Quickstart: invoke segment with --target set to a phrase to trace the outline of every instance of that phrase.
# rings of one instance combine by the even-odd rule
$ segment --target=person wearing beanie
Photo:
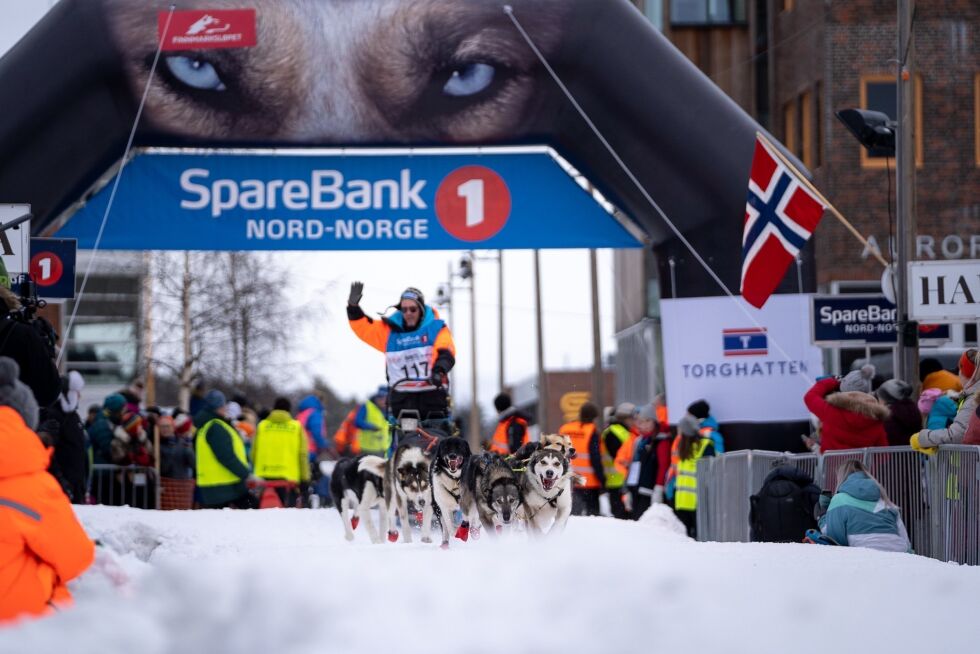
[[[113,463],[122,466],[127,466],[131,465],[147,467],[154,465],[151,446],[149,443],[144,420],[140,414],[128,411],[123,414],[120,424],[115,427],[111,444],[111,451]]]
[[[288,399],[280,397],[275,400],[273,409],[268,417],[258,423],[251,453],[255,475],[260,479],[290,482],[294,486],[274,488],[284,507],[295,507],[298,497],[305,497],[311,475],[309,461],[308,441],[302,425],[291,416],[291,403]]]
[[[931,455],[939,445],[963,443],[970,422],[978,407],[978,395],[980,395],[980,356],[977,349],[972,348],[965,351],[961,356],[958,363],[958,377],[963,390],[952,398],[958,408],[954,419],[948,427],[937,429],[923,429],[909,439],[909,444],[913,449]]]
[[[513,454],[522,446],[529,441],[528,426],[531,417],[512,406],[512,399],[508,393],[503,392],[494,397],[494,406],[498,413],[498,423],[488,447],[490,451],[506,456]]]
[[[937,389],[942,392],[951,391],[959,392],[963,390],[962,385],[957,375],[945,369],[940,361],[934,358],[925,358],[920,361],[919,373],[922,389]]]
[[[176,421],[170,416],[162,416],[157,423],[160,441],[160,476],[165,479],[186,480],[193,479],[195,462],[193,450],[188,439],[178,436],[176,432]]]
[[[725,453],[724,444],[724,440],[720,430],[720,426],[718,422],[710,413],[710,406],[705,400],[701,399],[691,404],[687,409],[687,413],[695,417],[698,421],[701,434],[712,439],[715,455],[719,456]]]
[[[54,339],[48,343],[38,328],[19,319],[12,318],[11,314],[20,311],[21,305],[19,298],[8,287],[0,286],[0,304],[5,310],[0,312],[0,356],[10,357],[18,366],[20,380],[29,387],[40,407],[47,407],[56,400],[61,390],[59,371],[55,363]],[[55,340],[57,337],[48,322],[37,316],[34,321],[42,321]]]
[[[890,414],[884,423],[888,444],[892,446],[904,446],[908,444],[910,438],[922,428],[922,416],[916,402],[912,397],[913,389],[911,385],[901,380],[891,379],[886,381],[875,391],[875,395],[881,403],[888,407]]]
[[[578,478],[577,483],[573,488],[573,514],[594,516],[599,515],[600,496],[605,486],[605,479],[600,450],[599,436],[595,422],[599,414],[599,409],[593,402],[585,402],[580,407],[578,420],[568,422],[560,427],[559,434],[570,437],[575,454],[571,462],[572,469]]]
[[[426,305],[424,295],[417,289],[409,287],[402,293],[393,313],[375,320],[367,316],[359,305],[363,291],[362,282],[354,282],[351,286],[347,307],[349,324],[357,337],[386,356],[386,379],[392,387],[390,398],[391,413],[396,419],[404,410],[414,410],[422,420],[446,420],[449,414],[448,375],[455,363],[455,346],[449,329],[435,309]]]
[[[47,472],[51,454],[32,430],[38,418],[38,408],[30,388],[19,380],[18,365],[9,357],[0,357],[0,499],[0,591],[0,626],[23,617],[42,615],[70,603],[71,595],[66,584],[86,570],[94,559],[94,546],[75,516],[73,509],[57,480]]]
[[[627,486],[632,498],[631,507],[631,518],[636,521],[654,503],[663,503],[665,478],[670,464],[670,439],[661,434],[657,418],[657,407],[652,403],[639,408],[635,422],[637,437],[627,479]]]
[[[623,498],[629,462],[632,458],[634,420],[637,410],[633,403],[623,402],[616,406],[610,424],[603,430],[600,441],[600,452],[605,478],[605,488],[607,492],[613,517],[620,519],[627,519],[631,516]]]
[[[97,416],[88,430],[89,441],[92,448],[93,460],[95,464],[112,464],[111,449],[111,444],[115,427],[121,423],[123,414],[126,404],[125,398],[118,394],[111,394],[105,398],[102,410]]]
[[[866,365],[859,370],[853,371],[841,379],[830,377],[820,379],[804,394],[804,402],[809,410],[820,420],[820,452],[888,445],[884,422],[889,418],[889,409],[871,394],[871,382],[875,373],[874,366]]]
[[[194,418],[194,423],[197,428],[195,439],[196,466],[196,476],[201,505],[205,508],[252,508],[254,504],[246,483],[251,476],[244,441],[234,427],[225,418],[226,397],[216,389],[204,394],[203,407]]]
[[[687,412],[678,423],[678,432],[671,447],[671,466],[668,472],[665,494],[669,499],[673,499],[675,515],[685,526],[690,537],[696,539],[697,481],[697,461],[702,458],[716,455],[712,439],[702,435],[700,422],[698,418]]]

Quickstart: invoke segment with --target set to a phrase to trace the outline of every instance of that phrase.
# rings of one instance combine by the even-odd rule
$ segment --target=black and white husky
[[[366,519],[366,527],[372,543],[382,543],[381,535],[386,529],[387,521],[383,505],[383,482],[385,471],[385,460],[377,456],[363,455],[355,457],[346,457],[337,462],[330,480],[330,491],[342,519],[345,530],[345,538],[350,542],[354,537],[354,531],[357,527],[362,516]],[[381,508],[380,526],[376,528],[370,511],[376,506]]]
[[[412,543],[412,531],[409,521],[409,510],[413,511],[422,529],[422,542],[431,543],[432,507],[429,470],[431,459],[426,450],[430,443],[421,439],[411,438],[401,443],[387,463],[384,481],[384,495],[388,528],[387,537],[390,542],[397,542],[396,516],[400,518],[404,542]]]
[[[572,476],[568,458],[558,451],[547,449],[540,449],[533,453],[519,479],[521,489],[523,518],[531,535],[542,535],[546,533],[559,533],[564,529],[572,507]]]
[[[430,481],[434,511],[440,522],[443,537],[441,547],[448,548],[454,512],[460,509],[461,489],[461,480],[464,465],[471,455],[469,446],[465,440],[455,437],[440,439],[434,450],[430,472]],[[462,537],[461,532],[457,530],[457,536]]]
[[[462,481],[461,506],[463,520],[458,535],[464,542],[468,537],[470,528],[474,529],[474,538],[478,537],[479,526],[494,531],[512,523],[521,504],[520,489],[516,475],[500,455],[492,453],[485,453],[470,457],[464,468]]]

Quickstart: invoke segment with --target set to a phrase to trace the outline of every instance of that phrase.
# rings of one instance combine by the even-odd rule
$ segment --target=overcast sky
[[[370,314],[395,303],[405,286],[416,286],[429,298],[434,298],[438,286],[447,281],[449,265],[457,266],[462,252],[431,251],[427,252],[358,252],[281,253],[281,261],[292,271],[295,281],[292,300],[297,311],[314,314],[308,331],[288,356],[269,364],[290,367],[297,386],[307,384],[315,374],[324,377],[341,396],[364,396],[384,380],[383,356],[359,341],[348,328],[344,309],[350,282],[357,279],[366,283],[362,307]],[[547,369],[578,368],[592,366],[588,252],[583,250],[543,251],[542,255],[545,359]],[[515,384],[535,374],[535,347],[533,255],[530,251],[509,251],[504,253],[505,383]],[[497,265],[496,261],[476,261],[476,281],[478,397],[487,411],[498,386]],[[473,345],[470,335],[470,299],[468,290],[456,292],[450,323],[457,345],[456,387],[453,393],[461,405],[469,402]],[[0,0],[0,52],[5,52],[54,4],[54,0]],[[604,354],[614,351],[612,311],[612,252],[599,252],[600,309]]]

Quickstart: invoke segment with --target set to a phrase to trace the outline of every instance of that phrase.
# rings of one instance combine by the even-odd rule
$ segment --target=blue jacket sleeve
[[[379,430],[376,426],[367,421],[367,405],[361,405],[356,413],[354,422],[355,426],[359,429],[373,431]]]
[[[310,415],[307,422],[307,428],[313,439],[318,449],[324,449],[329,446],[325,437],[323,426],[323,412],[319,410],[313,410]]]
[[[833,507],[825,514],[819,518],[818,524],[822,533],[833,540],[840,545],[848,545],[846,518],[847,507]]]

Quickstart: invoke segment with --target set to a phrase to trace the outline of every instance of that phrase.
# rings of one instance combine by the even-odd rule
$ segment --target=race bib
[[[393,385],[402,380],[414,380],[410,382],[398,384],[397,391],[406,392],[415,392],[429,390],[435,388],[427,381],[431,374],[430,363],[432,355],[432,346],[423,346],[417,348],[395,351],[388,351],[387,356],[387,372],[389,383]]]

